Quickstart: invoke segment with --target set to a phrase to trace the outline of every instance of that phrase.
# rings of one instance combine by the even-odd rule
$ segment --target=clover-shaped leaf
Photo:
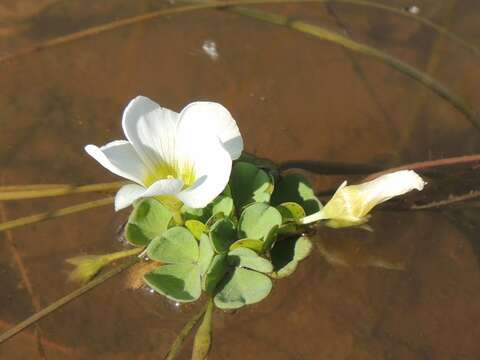
[[[192,219],[190,220],[185,221],[185,226],[194,236],[199,241],[202,235],[202,234],[206,232],[207,228],[205,224],[197,220]]]
[[[283,221],[296,221],[306,216],[305,210],[298,204],[294,202],[285,202],[276,207],[282,215]]]
[[[246,238],[248,239],[242,239],[238,240],[231,245],[230,246],[229,250],[234,250],[240,248],[247,248],[252,250],[258,253],[262,251],[264,246],[264,242],[262,240],[250,239]]]
[[[199,246],[193,235],[184,227],[177,226],[170,229],[161,236],[154,239],[147,248],[147,255],[152,259],[164,263],[172,263],[176,264],[181,263],[194,263],[198,260],[199,254]]]
[[[319,211],[322,206],[320,202],[315,195],[311,186],[307,180],[300,174],[289,174],[281,177],[274,193],[273,193],[271,201],[272,205],[277,206],[287,202],[294,202],[300,205],[305,211],[307,215],[312,214]]]
[[[232,216],[234,212],[234,203],[232,198],[228,196],[222,195],[220,195],[213,201],[212,206],[212,214],[213,216],[220,213],[223,213],[226,218],[227,216],[227,218]]]
[[[212,207],[208,206],[204,208],[192,208],[185,205],[183,205],[181,209],[181,213],[183,217],[184,221],[192,220],[196,220],[201,222],[204,223],[208,220],[211,215],[211,208]]]
[[[152,259],[166,264],[144,275],[145,282],[155,290],[171,299],[182,302],[194,301],[199,298],[201,291],[201,273],[202,267],[207,267],[208,257],[208,250],[202,249],[203,253],[202,266],[199,263],[200,253],[199,245],[192,234],[186,228],[177,226],[170,229],[160,236],[154,239],[147,248],[147,254]]]
[[[238,231],[240,238],[247,238],[260,240],[266,236],[274,226],[280,226],[282,223],[282,217],[279,211],[265,203],[255,203],[245,208],[240,218]]]
[[[175,301],[184,302],[196,301],[201,296],[201,289],[200,272],[199,267],[194,264],[182,263],[184,264],[170,264],[164,265],[144,275],[145,282],[156,291]]]
[[[276,243],[270,252],[274,270],[273,276],[276,278],[281,278],[289,276],[296,270],[298,263],[309,255],[313,246],[311,242],[307,237],[301,236],[302,237],[285,239]]]
[[[225,253],[228,251],[231,244],[236,241],[236,229],[235,225],[230,219],[225,218],[216,222],[210,229],[209,234],[212,244],[214,248],[217,253]]]
[[[212,246],[211,242],[209,238],[206,234],[203,234],[200,239],[199,246],[199,255],[198,264],[200,268],[201,274],[204,275],[207,271],[210,265],[215,254],[214,248]]]
[[[205,275],[203,279],[203,289],[209,293],[213,294],[218,284],[222,279],[228,270],[229,269],[229,265],[227,261],[227,256],[224,254],[219,254],[214,257],[208,270]]]
[[[263,170],[250,163],[242,162],[236,162],[232,169],[230,180],[230,186],[235,205],[237,209],[241,209],[246,205],[253,202],[269,202],[273,189],[273,182],[271,177]]]
[[[168,208],[158,201],[152,198],[142,200],[135,205],[134,209],[130,215],[127,223],[125,227],[125,237],[131,244],[139,246],[145,246],[154,238],[163,234],[167,229],[172,218],[172,214]]]
[[[272,282],[268,276],[254,271],[239,267],[237,267],[232,273],[219,284],[217,293],[214,298],[215,305],[221,309],[236,309],[246,305],[257,303],[264,299],[270,292],[272,288]]]
[[[271,263],[266,259],[260,256],[254,251],[250,249],[246,248],[238,248],[233,250],[228,253],[228,263],[233,266],[247,268],[260,272],[267,273],[273,271],[273,267]]]

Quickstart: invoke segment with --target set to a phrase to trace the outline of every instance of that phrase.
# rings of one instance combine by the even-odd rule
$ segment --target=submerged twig
[[[405,75],[421,83],[430,89],[438,95],[449,102],[467,118],[475,128],[480,129],[480,119],[478,115],[468,103],[462,98],[453,93],[445,86],[427,74],[404,62],[376,48],[355,41],[349,38],[315,25],[299,20],[295,20],[283,15],[238,6],[229,8],[227,10],[241,15],[253,18],[275,25],[284,26],[293,30],[308,34],[326,41],[340,45],[349,49],[380,60],[391,67],[401,72]]]
[[[365,181],[371,180],[382,175],[393,172],[403,170],[414,170],[419,171],[432,168],[447,166],[451,166],[465,164],[469,163],[480,162],[480,154],[474,154],[472,155],[468,155],[441,159],[418,162],[412,163],[390,168],[382,171],[374,173],[365,178]]]
[[[206,311],[209,304],[208,302],[202,309],[199,313],[195,314],[184,326],[173,342],[168,353],[167,354],[164,359],[167,360],[172,360],[176,358],[180,351],[186,339],[192,330],[195,326],[200,320]]]
[[[99,183],[79,186],[66,184],[51,184],[27,185],[23,186],[19,185],[0,187],[0,200],[13,200],[28,199],[50,197],[92,192],[112,191],[116,190],[126,183],[123,181],[116,181],[118,182]]]
[[[71,206],[56,210],[36,214],[1,223],[0,226],[0,231],[11,229],[44,221],[71,214],[107,205],[113,203],[114,197],[108,197],[101,199],[87,202]]]
[[[356,6],[360,6],[374,8],[408,18],[420,23],[427,27],[431,28],[461,45],[476,55],[480,55],[480,50],[457,35],[449,31],[445,28],[421,16],[412,14],[397,8],[374,2],[363,0],[239,0],[234,0],[226,2],[215,2],[203,3],[182,7],[177,7],[173,9],[160,10],[124,19],[118,20],[98,26],[94,26],[81,31],[58,37],[21,49],[16,52],[0,57],[0,63],[55,46],[68,43],[105,32],[114,30],[123,27],[155,19],[164,16],[205,9],[225,7],[237,5],[273,4],[292,3],[344,3]]]
[[[468,193],[461,195],[450,195],[447,199],[436,201],[421,205],[413,205],[408,209],[415,210],[427,210],[439,208],[447,206],[458,203],[476,199],[480,198],[480,190],[473,190]]]
[[[0,344],[6,341],[28,327],[36,323],[51,313],[79,297],[90,290],[135,264],[142,259],[134,257],[107,272],[98,276],[90,282],[65,296],[56,301],[13,327],[0,335]]]

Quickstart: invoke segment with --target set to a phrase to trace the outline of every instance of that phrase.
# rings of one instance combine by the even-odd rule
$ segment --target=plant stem
[[[455,195],[457,196],[452,195],[447,199],[436,201],[429,203],[421,205],[413,205],[408,209],[415,210],[428,210],[447,206],[453,204],[457,203],[476,199],[480,197],[480,190],[475,190],[466,194],[460,195]]]
[[[471,155],[468,155],[441,159],[418,162],[403,165],[387,169],[380,172],[374,173],[365,178],[365,181],[371,180],[385,174],[397,171],[404,170],[422,170],[439,167],[457,165],[478,162],[480,162],[480,154],[475,154]]]
[[[213,313],[215,308],[213,298],[209,298],[206,309],[204,317],[202,322],[198,328],[195,336],[192,355],[191,360],[206,360],[208,356],[209,352],[211,348],[212,336],[212,329]]]
[[[141,260],[137,257],[133,257],[107,272],[98,276],[88,283],[51,304],[13,327],[0,335],[0,344],[1,344],[28,327],[36,323],[51,313],[79,297],[85,293],[128,268]]]
[[[302,21],[291,19],[283,15],[238,6],[226,8],[227,11],[249,17],[275,25],[284,26],[293,30],[308,34],[320,39],[331,42],[349,49],[377,59],[407,76],[423,84],[442,98],[448,101],[468,119],[474,127],[480,130],[480,119],[472,107],[462,98],[453,93],[445,86],[427,74],[404,62],[380,50],[358,42],[341,35],[318,26]]]
[[[184,326],[180,332],[175,339],[171,346],[169,351],[165,357],[165,360],[173,360],[179,353],[187,337],[206,311],[210,303],[207,303],[202,309],[199,313],[195,314]]]
[[[71,206],[56,210],[36,214],[24,217],[1,223],[0,226],[0,231],[3,231],[48,220],[67,215],[103,206],[113,203],[114,197],[108,197],[101,199],[87,202]]]
[[[92,192],[111,191],[116,190],[126,182],[121,181],[119,182],[98,183],[96,184],[78,186],[65,184],[46,184],[42,185],[8,186],[0,187],[0,200],[13,200],[28,199],[58,196]]]

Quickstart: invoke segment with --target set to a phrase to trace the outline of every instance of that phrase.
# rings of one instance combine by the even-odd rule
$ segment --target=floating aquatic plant
[[[309,254],[314,245],[307,234],[313,229],[323,225],[335,228],[364,225],[369,219],[369,213],[377,204],[415,189],[422,190],[425,182],[413,171],[404,170],[384,175],[363,184],[346,186],[344,182],[324,207],[317,197],[311,185],[303,175],[294,173],[282,174],[268,161],[261,161],[252,156],[242,156],[243,141],[235,121],[227,110],[218,103],[198,102],[189,105],[179,113],[166,109],[144,97],[136,97],[125,109],[122,124],[127,140],[112,142],[102,147],[87,145],[86,151],[108,170],[133,182],[120,188],[115,197],[115,210],[133,206],[125,227],[125,239],[134,247],[130,251],[98,256],[83,256],[67,260],[77,267],[69,277],[80,280],[88,280],[97,274],[103,266],[120,257],[142,253],[154,262],[143,275],[143,282],[160,295],[180,303],[194,302],[202,298],[202,294],[208,299],[206,307],[197,320],[204,316],[194,341],[193,359],[205,359],[210,348],[214,309],[231,310],[260,302],[271,293],[275,280],[291,275]],[[173,357],[176,352],[171,350],[168,357]]]

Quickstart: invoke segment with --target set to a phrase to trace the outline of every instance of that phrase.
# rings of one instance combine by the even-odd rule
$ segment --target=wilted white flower
[[[326,220],[328,226],[335,227],[342,227],[358,225],[365,223],[368,219],[368,214],[375,206],[392,198],[406,193],[415,189],[421,191],[425,184],[422,178],[412,170],[403,170],[381,176],[371,181],[356,185],[346,186],[346,181],[339,187],[329,202],[318,212],[301,219],[302,224],[306,224],[322,220]]]
[[[170,206],[178,207],[182,203],[194,208],[205,207],[221,193],[227,185],[231,171],[232,161],[238,158],[243,150],[243,141],[235,121],[227,109],[218,103],[210,102],[195,102],[188,105],[179,113],[162,107],[146,97],[140,96],[130,101],[123,114],[122,125],[126,140],[117,140],[100,147],[89,145],[85,146],[85,151],[111,172],[135,183],[124,185],[117,193],[115,199],[115,209],[119,210],[129,206],[137,199],[149,197],[158,197]]]

